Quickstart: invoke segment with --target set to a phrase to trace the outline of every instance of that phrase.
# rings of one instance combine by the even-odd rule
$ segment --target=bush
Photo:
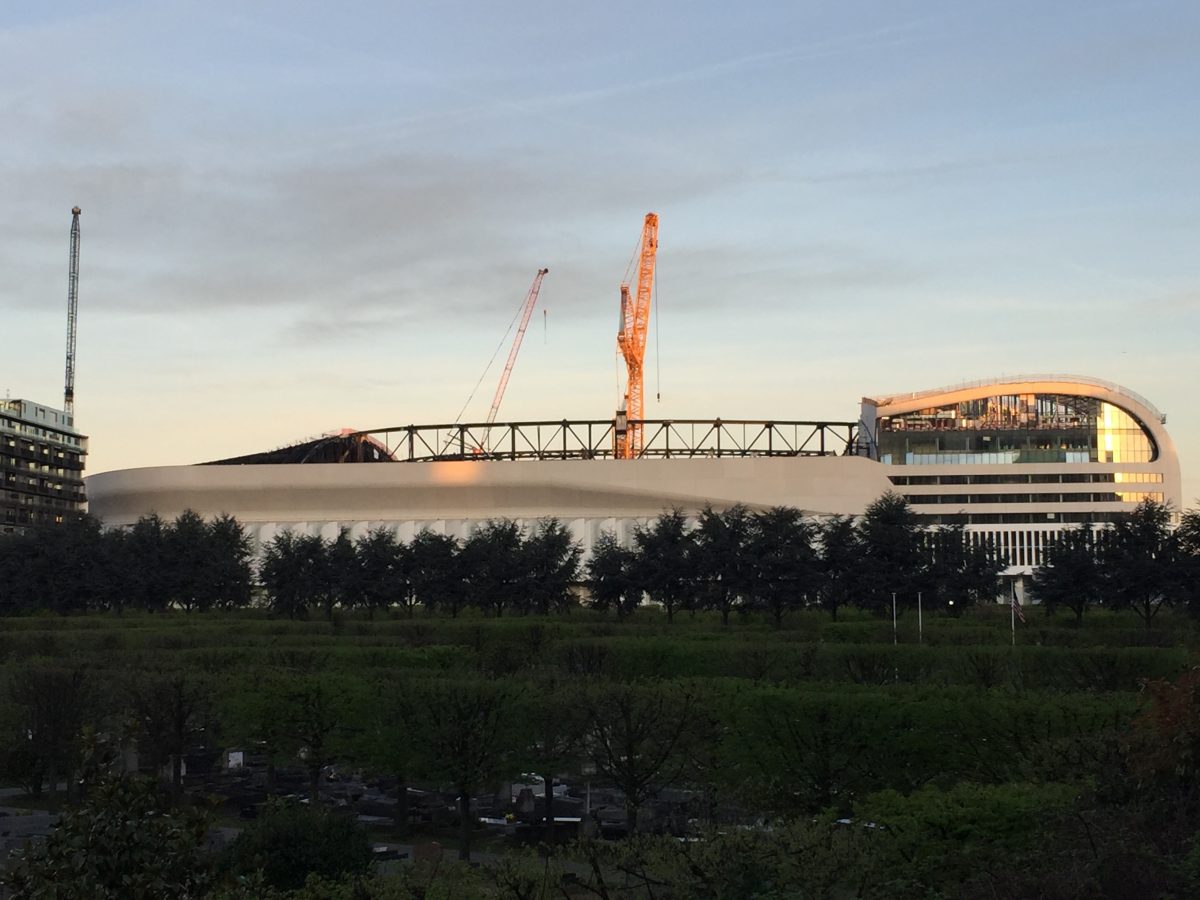
[[[273,804],[222,853],[218,868],[223,875],[235,878],[246,877],[261,871],[266,886],[282,890],[295,890],[303,887],[311,874],[333,880],[365,873],[372,862],[371,846],[367,833],[354,821],[322,809],[293,803],[279,802]]]

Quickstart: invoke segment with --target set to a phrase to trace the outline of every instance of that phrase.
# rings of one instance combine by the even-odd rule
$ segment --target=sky
[[[76,394],[76,425],[90,436],[89,471],[190,463],[268,449],[337,429],[453,422],[495,353],[539,266],[550,268],[498,419],[611,418],[620,396],[615,345],[620,287],[648,210],[660,214],[656,310],[646,366],[647,417],[856,420],[859,399],[1017,373],[1080,373],[1126,385],[1164,410],[1182,460],[1185,506],[1200,505],[1200,416],[1195,412],[1200,316],[1200,5],[1191,0],[1011,2],[533,2],[66,2],[3,5],[0,25],[0,390],[61,406],[70,207],[83,207]],[[462,418],[483,421],[504,360],[504,345]]]

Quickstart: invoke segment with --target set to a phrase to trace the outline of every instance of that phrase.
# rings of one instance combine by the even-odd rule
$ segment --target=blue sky
[[[854,419],[859,398],[1022,372],[1075,372],[1113,380],[1147,396],[1166,412],[1182,458],[1187,504],[1200,497],[1200,418],[1191,409],[1200,371],[1194,346],[1200,323],[1200,115],[1200,5],[1190,2],[957,2],[741,3],[66,3],[0,11],[0,328],[4,347],[0,389],[52,402],[61,392],[69,207],[84,207],[77,394],[78,423],[92,438],[91,470],[191,462],[263,449],[333,429],[453,420],[541,265],[550,267],[541,296],[549,314],[529,331],[500,418],[607,418],[615,407],[617,289],[648,209],[660,213],[659,319],[648,362],[648,416]],[[492,370],[466,417],[484,418],[498,370]]]

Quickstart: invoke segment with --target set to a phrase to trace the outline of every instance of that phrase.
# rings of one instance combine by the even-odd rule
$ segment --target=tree
[[[511,773],[517,735],[516,709],[519,693],[502,683],[474,681],[454,682],[429,682],[421,686],[413,707],[416,711],[414,734],[418,736],[425,774],[432,779],[450,782],[457,793],[460,822],[460,860],[470,860],[473,823],[470,798],[483,786]]]
[[[664,512],[648,525],[636,527],[634,536],[636,555],[633,568],[634,580],[653,600],[661,604],[666,611],[668,623],[672,623],[675,611],[689,598],[693,589],[693,541],[688,531],[686,518],[679,509]]]
[[[610,531],[603,531],[593,545],[591,558],[587,566],[587,582],[593,607],[603,610],[613,609],[619,619],[627,615],[637,607],[642,593],[634,578],[635,554],[621,545],[614,533]]]
[[[1154,619],[1163,606],[1173,602],[1179,591],[1177,562],[1179,558],[1179,536],[1171,527],[1171,510],[1164,504],[1151,499],[1139,503],[1131,513],[1116,522],[1101,544],[1101,558],[1106,586],[1114,608],[1131,608],[1143,621],[1147,628],[1152,627]]]
[[[312,875],[333,880],[367,874],[372,864],[372,852],[369,834],[353,819],[319,807],[277,801],[267,805],[260,817],[244,829],[220,857],[217,868],[227,877],[248,876],[261,871],[266,887],[285,891],[300,890]]]
[[[600,774],[614,783],[625,794],[629,834],[637,832],[639,811],[662,785],[677,783],[690,763],[689,742],[699,723],[699,696],[692,688],[669,683],[650,685],[626,684],[605,684],[590,691],[585,698],[587,725],[584,742],[585,753]]]
[[[204,519],[195,511],[187,509],[178,516],[166,534],[166,547],[171,573],[169,587],[171,599],[186,611],[211,609],[212,599],[207,570],[210,562],[209,531]]]
[[[1200,510],[1189,510],[1183,514],[1177,533],[1179,544],[1178,581],[1181,599],[1185,600],[1189,612],[1195,615],[1200,614]]]
[[[170,528],[156,513],[138,519],[129,533],[129,553],[133,561],[127,574],[130,605],[149,611],[162,611],[170,604],[172,570],[171,557],[167,544],[167,538]]]
[[[749,559],[747,593],[754,606],[770,613],[775,627],[780,629],[786,612],[802,607],[805,597],[817,587],[817,558],[812,543],[812,530],[797,509],[790,507],[774,507],[754,516],[745,552]]]
[[[833,516],[823,521],[819,527],[817,538],[819,547],[817,566],[820,582],[820,604],[830,612],[833,621],[837,621],[838,611],[841,607],[852,602],[860,585],[860,570],[864,549],[857,526],[851,517]]]
[[[7,686],[11,717],[5,767],[9,775],[26,783],[32,796],[40,796],[44,783],[54,793],[60,778],[66,778],[69,797],[76,772],[81,764],[82,740],[85,725],[96,723],[97,691],[83,666],[68,667],[54,664],[21,665],[10,673]]]
[[[702,595],[702,604],[707,608],[720,611],[723,626],[728,626],[731,611],[743,604],[751,583],[752,560],[748,548],[751,538],[754,520],[746,506],[738,504],[718,513],[709,505],[701,513],[697,528],[691,533],[695,563],[694,570]]]
[[[107,567],[102,557],[101,526],[98,520],[88,516],[72,516],[57,526],[43,528],[24,535],[9,536],[3,540],[6,561],[3,566],[5,578],[0,588],[4,595],[4,606],[12,611],[48,610],[64,614],[102,607],[112,588],[103,578]]]
[[[222,731],[233,741],[261,750],[266,760],[266,791],[272,794],[276,787],[277,764],[285,758],[285,748],[289,746],[286,723],[281,719],[279,698],[289,675],[272,669],[254,668],[244,677],[235,677],[220,694]]]
[[[879,613],[890,610],[893,592],[901,606],[915,606],[917,593],[923,579],[926,556],[923,550],[919,519],[902,496],[889,491],[871,504],[856,525],[861,548],[860,565],[860,588],[857,602],[864,608]]]
[[[206,859],[208,820],[193,808],[169,810],[162,808],[154,781],[126,778],[105,780],[93,788],[82,805],[63,814],[57,826],[44,841],[28,846],[23,856],[12,862],[2,880],[15,900],[158,900],[169,897],[181,900],[203,897],[212,879]]]
[[[214,693],[212,684],[205,676],[193,671],[180,669],[172,672],[153,674],[138,672],[129,679],[129,692],[134,728],[139,750],[155,768],[170,765],[171,769],[170,782],[172,799],[177,802],[182,796],[183,758],[192,742],[210,721]]]
[[[408,577],[409,552],[397,540],[395,534],[391,529],[380,527],[357,539],[355,550],[358,570],[358,584],[361,601],[368,611],[368,617],[373,619],[376,611],[386,609],[398,600],[411,618],[415,598],[415,594]]]
[[[455,619],[466,601],[465,583],[460,562],[460,543],[455,537],[436,533],[424,528],[408,546],[409,575],[414,602],[420,603],[430,610],[440,607]]]
[[[522,695],[518,700],[520,707],[519,718],[524,727],[524,757],[528,762],[527,770],[540,773],[544,781],[544,841],[553,842],[555,823],[553,801],[553,786],[556,773],[564,770],[579,758],[581,744],[587,725],[582,694],[576,683],[544,672],[533,684],[531,692]]]
[[[325,604],[329,585],[326,542],[320,536],[298,535],[288,529],[276,535],[266,546],[260,566],[260,579],[267,593],[272,610],[293,619],[306,617],[310,606]]]
[[[246,606],[250,603],[253,578],[251,564],[252,553],[250,539],[237,519],[230,515],[223,514],[213,519],[207,526],[207,541],[209,552],[206,564],[206,600],[210,608],[234,609]]]
[[[394,815],[394,826],[398,836],[407,837],[409,821],[408,784],[413,775],[423,767],[418,754],[421,742],[417,729],[421,728],[420,715],[415,704],[420,698],[410,680],[396,673],[389,673],[376,680],[374,692],[360,695],[355,721],[362,725],[355,741],[355,758],[374,770],[394,777],[397,782],[397,803]]]
[[[500,618],[506,609],[526,608],[527,599],[524,595],[523,537],[520,526],[512,519],[492,519],[479,526],[464,543],[460,556],[460,563],[466,574],[466,580],[472,592],[472,602]]]
[[[345,609],[360,603],[362,591],[359,563],[354,542],[350,537],[349,528],[341,527],[335,539],[324,543],[323,563],[320,574],[321,582],[321,596],[327,621],[332,621],[334,610],[339,607]]]
[[[1000,589],[998,576],[1002,566],[991,542],[984,540],[974,541],[962,523],[931,528],[923,533],[927,565],[922,582],[925,609],[944,609],[955,603],[964,606],[982,602],[994,602]]]
[[[863,785],[864,775],[873,769],[872,754],[879,749],[873,744],[887,732],[872,725],[876,711],[873,705],[822,694],[810,695],[772,689],[762,691],[748,703],[741,699],[732,714],[739,724],[731,731],[737,746],[728,749],[735,753],[748,752],[757,773],[751,792],[756,803],[779,813],[812,815],[836,807],[845,812],[854,793]]]
[[[1042,565],[1035,570],[1030,592],[1050,613],[1059,607],[1065,607],[1075,613],[1077,624],[1082,624],[1083,615],[1088,608],[1100,602],[1103,589],[1102,571],[1098,557],[1096,536],[1090,523],[1082,523],[1077,528],[1065,529],[1049,542],[1045,548]]]
[[[565,526],[555,517],[540,519],[532,533],[523,543],[522,548],[526,582],[524,592],[530,607],[543,615],[566,609],[573,600],[572,587],[579,579],[582,549]]]
[[[308,778],[310,802],[316,803],[319,798],[320,774],[325,767],[348,755],[350,717],[356,692],[354,683],[347,679],[332,678],[325,674],[309,674],[305,673],[274,679],[267,684],[272,690],[274,713],[279,721],[279,733],[287,749],[303,762]]]

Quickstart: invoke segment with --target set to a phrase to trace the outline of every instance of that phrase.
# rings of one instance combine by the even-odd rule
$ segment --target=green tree
[[[838,612],[841,607],[853,602],[860,587],[860,574],[864,551],[858,528],[851,517],[834,516],[822,521],[817,534],[818,551],[817,566],[820,584],[819,593],[821,605],[830,612],[832,620],[837,622]]]
[[[411,680],[398,673],[391,672],[380,675],[375,681],[375,690],[361,694],[354,717],[360,728],[354,739],[353,758],[371,770],[394,777],[397,782],[397,802],[394,814],[394,826],[398,836],[407,837],[410,813],[408,798],[408,785],[414,774],[428,767],[418,755],[423,744],[417,731],[421,726],[420,714],[415,704],[419,702],[419,691],[415,691]]]
[[[523,768],[540,774],[544,781],[544,841],[553,842],[555,825],[553,802],[553,787],[556,773],[566,770],[580,758],[581,746],[587,727],[584,698],[578,685],[572,680],[562,678],[544,671],[518,700],[520,708],[518,716],[524,730],[522,758],[527,762]]]
[[[242,525],[231,515],[221,514],[207,524],[207,542],[209,551],[206,568],[206,602],[210,608],[233,609],[244,607],[250,603],[253,578],[251,562],[252,556],[251,542]]]
[[[5,581],[0,587],[5,596],[4,606],[13,611],[47,610],[65,614],[103,608],[112,586],[103,577],[108,568],[102,556],[101,524],[90,516],[69,517],[61,524],[36,530],[29,533],[5,538],[4,545],[8,548]]]
[[[170,766],[171,797],[177,802],[182,798],[183,759],[191,744],[200,737],[212,720],[214,690],[210,679],[199,672],[185,669],[157,673],[133,672],[128,681],[128,693],[134,733],[140,754],[155,768]]]
[[[267,594],[272,611],[292,619],[305,618],[311,606],[324,606],[328,590],[327,544],[321,537],[314,535],[297,535],[289,529],[276,535],[265,547],[260,567],[259,577]]]
[[[129,549],[131,564],[127,574],[130,605],[149,611],[162,611],[169,605],[171,596],[171,581],[173,568],[168,547],[167,538],[170,528],[156,513],[138,519],[129,532]]]
[[[1043,564],[1035,570],[1031,588],[1032,596],[1044,606],[1048,614],[1063,606],[1075,613],[1077,624],[1081,624],[1085,611],[1100,602],[1104,585],[1098,553],[1096,536],[1090,523],[1082,523],[1078,527],[1065,529],[1047,544],[1044,551]]]
[[[1138,504],[1133,511],[1116,522],[1101,543],[1101,561],[1108,595],[1113,608],[1131,608],[1142,620],[1149,629],[1162,607],[1173,602],[1179,593],[1179,535],[1171,526],[1171,509],[1164,504],[1149,499]]]
[[[473,825],[471,799],[482,787],[512,773],[519,732],[515,714],[519,693],[503,683],[476,681],[444,681],[422,684],[416,691],[414,732],[419,738],[424,774],[431,779],[452,784],[457,794],[460,823],[459,859],[470,860]]]
[[[200,515],[192,509],[186,509],[177,517],[166,533],[166,549],[170,570],[169,588],[171,600],[186,611],[210,609],[212,604],[211,587],[209,582],[210,546],[208,526]]]
[[[678,783],[688,769],[696,748],[688,745],[702,723],[697,692],[690,687],[669,683],[650,684],[605,684],[588,691],[584,701],[587,719],[583,749],[598,773],[612,782],[624,793],[629,833],[634,834],[639,828],[639,813],[645,803],[664,785]]]
[[[524,541],[521,549],[525,570],[525,594],[528,605],[536,612],[546,616],[552,611],[564,611],[573,601],[572,587],[579,581],[582,549],[565,526],[555,517],[540,519],[529,536]]]
[[[1077,792],[1073,786],[1048,784],[975,785],[962,782],[947,789],[929,785],[906,796],[891,790],[870,796],[855,804],[855,820],[877,825],[879,853],[875,860],[875,876],[884,896],[895,898],[1006,896],[1002,883],[1037,849],[1041,836],[1038,824],[1068,811]]]
[[[769,612],[776,628],[781,628],[786,613],[803,607],[806,596],[818,589],[818,560],[813,545],[813,532],[797,509],[790,507],[774,507],[754,516],[745,554],[748,558],[748,582],[746,590],[754,607]]]
[[[769,689],[749,698],[740,698],[731,716],[736,724],[729,733],[733,745],[725,749],[734,759],[748,758],[747,778],[742,787],[753,803],[781,815],[811,815],[834,809],[845,814],[853,797],[870,783],[870,775],[877,764],[874,754],[885,751],[873,742],[886,740],[886,732],[874,724],[878,709],[872,704],[824,694],[800,695],[791,691]]]
[[[266,761],[266,791],[272,794],[276,788],[277,769],[280,762],[289,760],[288,750],[291,746],[287,724],[280,715],[280,699],[290,674],[276,670],[256,667],[245,673],[240,672],[231,678],[220,694],[220,718],[223,732],[235,745],[239,743],[249,750],[260,750]]]
[[[902,496],[890,491],[870,504],[857,525],[861,553],[859,562],[860,570],[858,604],[864,608],[877,613],[882,613],[891,609],[891,599],[893,592],[900,607],[913,607],[924,578],[926,561],[919,519]]]
[[[358,681],[347,676],[334,677],[324,674],[291,673],[286,677],[268,681],[284,747],[302,761],[307,774],[310,800],[315,804],[319,798],[320,775],[324,768],[350,755],[353,744],[350,718],[360,687]]]
[[[991,542],[984,539],[974,539],[962,523],[935,527],[924,532],[927,567],[922,580],[924,609],[947,609],[952,603],[962,607],[979,603],[994,602],[1000,591],[999,576],[1002,566]]]
[[[321,595],[327,621],[332,621],[334,610],[338,608],[346,609],[360,604],[362,596],[361,571],[354,541],[350,537],[349,528],[341,527],[335,539],[324,543],[324,563],[321,574],[322,584]]]
[[[472,594],[472,602],[497,617],[501,617],[506,609],[526,609],[527,599],[524,594],[526,572],[523,557],[523,537],[521,527],[512,519],[492,519],[478,527],[464,543],[459,558]]]
[[[312,876],[335,880],[367,874],[372,864],[371,844],[367,832],[351,818],[319,807],[277,801],[268,805],[257,819],[244,829],[218,859],[218,869],[224,878],[231,879],[260,872],[267,887],[285,891],[300,890]]]
[[[707,505],[701,513],[697,527],[692,533],[695,577],[700,588],[702,606],[720,612],[723,626],[728,626],[730,613],[744,604],[751,585],[754,560],[748,550],[754,531],[754,518],[745,506],[738,504],[719,512]]]
[[[400,544],[391,528],[380,527],[371,531],[357,540],[355,545],[361,601],[368,611],[368,617],[373,619],[376,610],[387,610],[394,602],[400,602],[408,615],[412,616],[416,596],[409,578],[409,567],[410,555],[407,548]]]
[[[622,546],[613,532],[603,530],[593,545],[591,557],[587,565],[587,583],[593,607],[602,610],[613,609],[619,619],[633,612],[639,604],[642,592],[634,577],[635,553]]]
[[[52,795],[61,777],[66,779],[69,794],[82,760],[84,728],[89,724],[97,724],[98,691],[83,665],[70,667],[55,663],[23,664],[11,670],[7,682],[8,715],[5,766],[8,774],[26,784],[33,796],[40,796],[44,784]]]
[[[687,519],[679,509],[663,512],[647,526],[637,526],[634,535],[636,553],[633,569],[634,580],[651,599],[661,604],[666,612],[668,623],[672,623],[676,610],[694,595],[694,541],[688,530]]]
[[[1189,510],[1183,514],[1177,534],[1179,543],[1178,580],[1180,587],[1180,595],[1192,615],[1200,615],[1200,510]]]
[[[428,610],[441,609],[456,618],[466,603],[466,588],[460,556],[461,548],[457,538],[424,529],[408,545],[409,576],[414,600]]]
[[[56,827],[43,842],[31,844],[1,877],[13,900],[187,900],[204,897],[212,880],[206,858],[207,818],[193,808],[165,810],[153,782],[127,778],[107,780],[94,786],[81,806],[64,813]]]

